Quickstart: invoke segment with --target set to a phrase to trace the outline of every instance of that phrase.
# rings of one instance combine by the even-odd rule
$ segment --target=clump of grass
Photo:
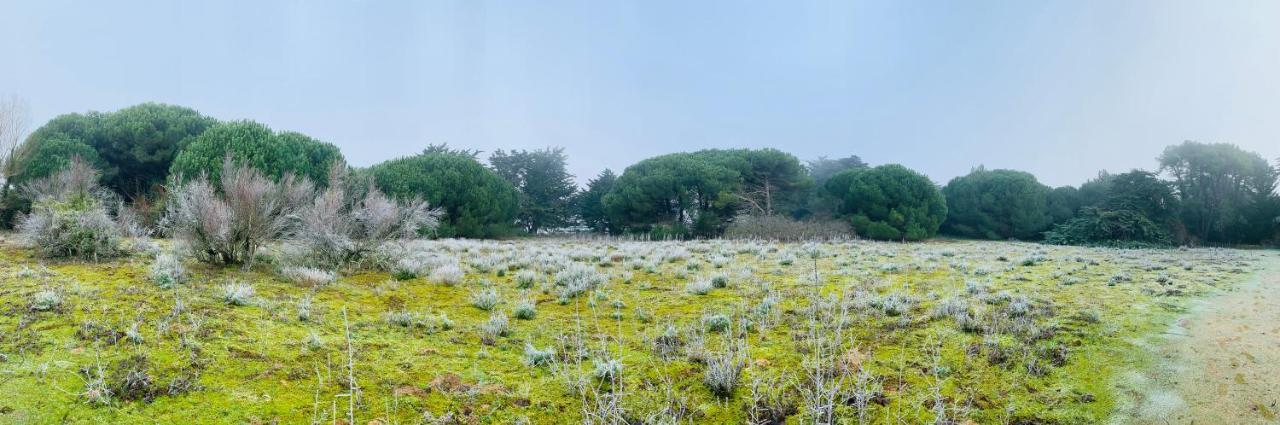
[[[168,289],[184,281],[186,277],[186,270],[178,256],[169,252],[165,252],[158,255],[149,269],[149,278],[158,286],[164,289]]]
[[[234,306],[243,306],[248,305],[255,294],[255,290],[253,286],[237,281],[233,281],[223,285],[220,290],[219,299],[226,304]]]
[[[531,300],[523,299],[515,306],[514,313],[515,318],[522,320],[530,320],[536,317],[536,305]]]
[[[679,354],[682,348],[685,344],[683,339],[681,338],[678,330],[675,326],[668,324],[662,333],[653,339],[653,352],[662,358],[667,359]]]
[[[60,308],[63,303],[63,294],[56,290],[47,288],[39,291],[32,295],[29,308],[33,311],[51,311]]]
[[[712,314],[703,317],[702,321],[706,331],[719,333],[729,330],[732,325],[732,320],[724,314]]]
[[[535,347],[530,343],[526,343],[524,350],[524,360],[527,365],[535,367],[551,365],[555,358],[555,350],[550,347],[543,349],[539,349]]]
[[[432,271],[429,279],[434,282],[450,286],[456,285],[462,281],[464,277],[464,273],[460,267],[455,264],[447,264],[439,267]]]
[[[596,360],[594,363],[594,368],[592,372],[592,377],[603,382],[616,382],[621,376],[623,366],[619,360],[610,358]]]
[[[570,265],[556,274],[555,279],[555,284],[560,288],[558,292],[559,297],[563,301],[573,298],[604,283],[606,280],[605,276],[597,271],[592,267],[576,263]]]
[[[696,279],[686,284],[686,292],[697,295],[706,295],[710,293],[714,287],[713,282],[709,279]]]
[[[537,282],[539,274],[531,270],[522,270],[517,272],[514,279],[518,289],[531,289]]]
[[[500,302],[500,296],[494,288],[484,288],[474,292],[471,296],[471,304],[475,307],[485,311],[492,311]]]
[[[297,318],[301,321],[309,321],[311,317],[312,299],[311,294],[306,294],[303,298],[299,300],[297,308]]]
[[[401,310],[384,313],[384,320],[391,325],[407,328],[420,326],[424,324],[424,322],[421,315],[414,312]]]
[[[870,301],[870,305],[888,316],[898,316],[909,311],[915,303],[915,300],[911,297],[899,294],[889,294],[887,295],[874,298]]]
[[[487,345],[493,345],[499,337],[503,337],[509,335],[509,320],[505,313],[499,312],[494,312],[486,322],[481,325],[481,341]]]
[[[736,348],[732,348],[722,352],[710,354],[707,359],[703,377],[703,381],[714,395],[723,398],[727,398],[731,396],[738,384],[742,371],[746,364],[745,356]]]
[[[307,267],[286,267],[281,270],[281,274],[292,282],[311,287],[320,287],[336,281],[336,274],[330,271]]]

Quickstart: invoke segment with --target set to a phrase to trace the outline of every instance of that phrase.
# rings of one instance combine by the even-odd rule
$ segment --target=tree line
[[[15,188],[65,169],[76,157],[97,169],[101,186],[119,196],[144,217],[156,217],[163,211],[168,188],[201,177],[216,182],[227,158],[246,164],[269,178],[302,177],[324,188],[335,166],[346,167],[351,181],[365,182],[395,199],[419,198],[444,212],[434,234],[444,237],[493,238],[570,228],[608,234],[636,234],[658,239],[719,237],[737,224],[799,222],[836,222],[858,236],[883,240],[923,240],[940,234],[963,238],[1037,240],[1060,244],[1163,245],[1274,244],[1280,237],[1280,198],[1276,193],[1278,168],[1259,155],[1229,144],[1186,142],[1166,148],[1158,157],[1159,168],[1114,174],[1104,172],[1077,187],[1047,187],[1027,172],[979,167],[940,186],[924,175],[899,164],[868,165],[855,155],[806,161],[776,149],[716,149],[667,154],[641,160],[617,174],[606,169],[579,189],[567,169],[564,149],[498,150],[481,159],[482,152],[431,144],[420,153],[361,168],[347,167],[338,147],[300,133],[274,130],[254,121],[220,121],[185,107],[147,102],[112,112],[75,113],[58,116],[24,137],[16,136],[22,127],[11,123],[21,110],[0,107],[0,140],[12,140],[5,150],[0,191],[0,225],[9,226],[32,205]],[[737,229],[735,235],[758,233]]]

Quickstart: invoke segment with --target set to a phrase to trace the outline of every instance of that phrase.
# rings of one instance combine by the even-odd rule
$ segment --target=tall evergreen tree
[[[610,233],[616,233],[617,229],[610,221],[604,207],[604,196],[612,190],[618,177],[611,170],[607,169],[588,182],[586,189],[580,192],[575,198],[575,205],[577,209],[577,214],[582,224],[597,232]]]
[[[517,220],[518,225],[532,235],[545,228],[566,225],[571,214],[570,203],[577,189],[573,181],[573,176],[567,172],[566,165],[567,158],[562,147],[551,147],[533,151],[515,150],[508,152],[499,149],[493,153],[489,160],[494,171],[513,185],[520,194],[520,204]]]

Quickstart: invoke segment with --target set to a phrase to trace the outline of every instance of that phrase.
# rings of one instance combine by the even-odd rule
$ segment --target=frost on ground
[[[385,243],[350,267],[329,270],[288,245],[265,245],[251,269],[202,265],[172,246],[98,263],[39,263],[28,250],[0,246],[0,394],[0,422],[153,422],[408,423],[774,423],[785,420],[813,423],[1094,423],[1135,417],[1157,422],[1212,404],[1213,397],[1187,392],[1180,372],[1158,370],[1171,325],[1202,295],[1228,291],[1223,300],[1248,293],[1247,281],[1271,254],[1223,249],[1141,250],[1065,247],[1007,242],[876,243],[859,241],[795,244],[754,241],[654,242],[534,239],[510,241],[422,240]],[[1234,349],[1254,339],[1215,341],[1240,329],[1241,323],[1225,320],[1186,324],[1191,340],[1232,348],[1228,363],[1186,367],[1186,371],[1226,371],[1236,361],[1244,389],[1263,385],[1265,366],[1280,363],[1266,351]],[[1262,399],[1239,398],[1230,375],[1226,394],[1260,419],[1275,411]],[[1280,309],[1240,301],[1260,315]],[[1277,318],[1267,327],[1247,328],[1274,337]]]
[[[1151,366],[1140,372],[1135,371],[1123,387],[1130,391],[1116,420],[1120,422],[1165,423],[1190,423],[1275,424],[1280,410],[1280,375],[1275,367],[1280,364],[1280,291],[1280,258],[1272,254],[1262,257],[1263,270],[1244,282],[1192,303],[1188,313],[1176,319],[1162,334],[1150,336],[1147,348],[1153,359]]]

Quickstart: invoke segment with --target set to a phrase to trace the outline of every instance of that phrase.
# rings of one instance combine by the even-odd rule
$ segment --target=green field
[[[843,243],[793,244],[742,241],[638,242],[611,240],[528,239],[511,241],[416,241],[384,247],[375,269],[339,272],[331,282],[321,271],[289,268],[289,247],[274,247],[249,269],[212,267],[184,260],[185,279],[174,285],[158,285],[150,274],[157,254],[171,251],[168,241],[144,242],[139,254],[100,263],[41,261],[28,250],[6,245],[0,251],[0,423],[446,423],[815,423],[828,416],[839,423],[1101,423],[1131,402],[1117,380],[1151,362],[1146,347],[1195,297],[1240,283],[1260,266],[1262,253],[1221,249],[1127,250],[1048,246],[1014,242]]]

